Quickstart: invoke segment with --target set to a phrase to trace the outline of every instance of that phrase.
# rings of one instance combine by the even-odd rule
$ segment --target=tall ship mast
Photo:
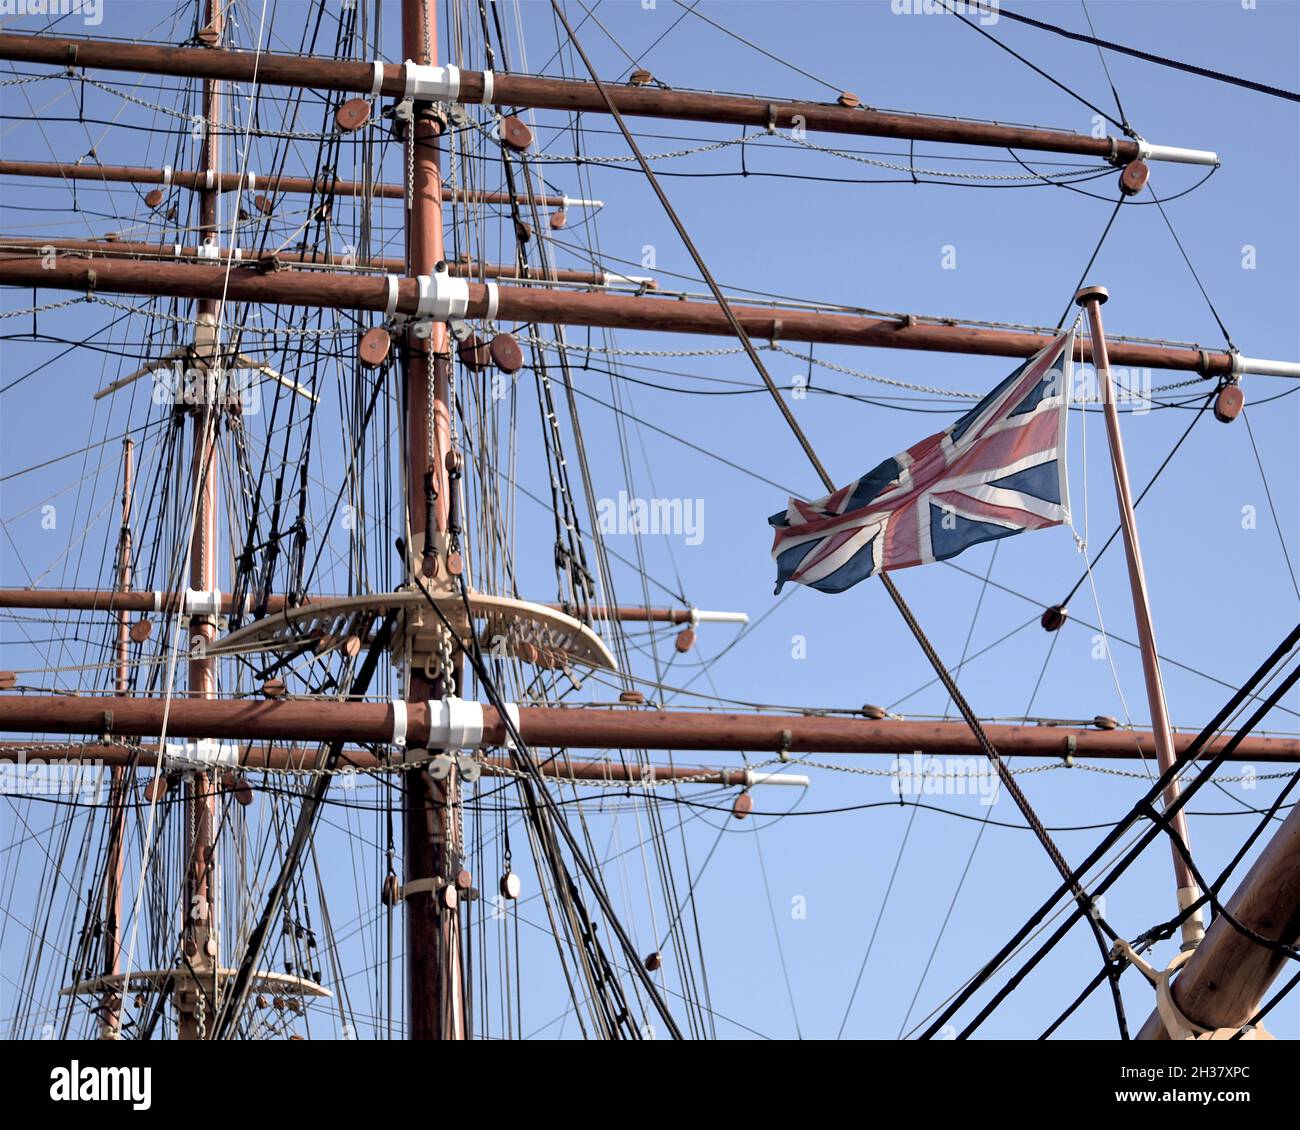
[[[1128,48],[1123,19],[1034,4],[1035,19],[985,3],[843,5],[906,52],[927,36],[954,38],[1009,85],[925,112],[872,105],[921,95],[921,84],[829,82],[793,48],[835,38],[836,6],[387,0],[108,5],[34,5],[0,28],[1,340],[0,770],[5,878],[1,1017],[8,1037],[115,1041],[1071,1037],[1165,1040],[1293,1038],[1300,889],[1296,472],[1296,337],[1252,319],[1234,339],[1235,282],[1205,268],[1204,201],[1233,192],[1241,139],[1194,115],[1156,114],[1147,93],[1177,82],[1275,110],[1293,91]],[[954,115],[1003,113],[1023,85],[1072,115],[1056,127]],[[1296,188],[1294,137],[1257,208],[1281,232]],[[1044,60],[1064,38],[1090,66],[1087,79]],[[811,21],[784,47],[772,37],[780,19]],[[903,245],[925,229],[924,270]],[[1140,109],[1172,136],[1139,132]]]

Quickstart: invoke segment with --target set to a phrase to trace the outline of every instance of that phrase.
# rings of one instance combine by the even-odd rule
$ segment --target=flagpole
[[[1176,760],[1161,675],[1139,541],[1100,309],[1110,295],[1103,286],[1089,286],[1078,291],[1074,301],[1088,313],[1094,363],[1104,412],[1124,544],[1158,766],[1163,775]],[[1176,844],[1171,842],[1180,912],[1195,902],[1202,895],[1188,865]],[[1193,949],[1205,933],[1199,909],[1182,924],[1183,949]],[[1184,810],[1180,809],[1171,822],[1172,830],[1190,852],[1190,840]],[[1176,801],[1181,791],[1176,776],[1163,792],[1166,810]]]

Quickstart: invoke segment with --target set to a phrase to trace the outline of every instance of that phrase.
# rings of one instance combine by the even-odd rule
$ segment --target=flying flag
[[[829,496],[813,502],[791,499],[788,509],[768,519],[776,529],[772,553],[777,565],[777,593],[788,580],[828,592],[840,592],[877,573],[953,557],[974,544],[1069,521],[1068,497],[1064,455],[1074,335],[1071,329],[1025,362],[947,430],[928,437]]]

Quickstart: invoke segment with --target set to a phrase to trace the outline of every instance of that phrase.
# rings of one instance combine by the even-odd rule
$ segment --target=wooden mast
[[[108,841],[105,866],[103,974],[113,976],[120,972],[122,944],[122,900],[125,854],[125,822],[128,766],[114,764],[110,769]],[[132,583],[131,503],[133,484],[133,440],[123,440],[122,507],[117,559],[118,593],[127,593]],[[114,688],[117,695],[128,695],[130,690],[130,614],[124,610],[117,614],[116,662]],[[106,993],[102,1004],[101,1023],[101,1039],[119,1039],[124,989]]]
[[[438,882],[451,880],[460,869],[459,786],[454,768],[441,782],[422,772],[403,773],[404,898],[407,1034],[412,1040],[461,1039],[466,1037],[460,929],[453,882],[436,889]],[[405,336],[404,360],[407,416],[407,568],[436,586],[448,579],[449,459],[454,457],[451,446],[449,333],[445,323],[434,321],[428,337],[419,337],[411,324]],[[431,275],[444,256],[439,137],[440,130],[429,102],[414,102],[406,128],[406,166],[408,178],[407,269],[412,276]],[[436,0],[402,0],[402,57],[420,65],[434,66],[437,56]],[[458,672],[444,669],[433,678],[411,668],[407,675],[406,699],[414,704],[458,693]]]
[[[1088,314],[1092,343],[1092,358],[1102,399],[1121,526],[1158,766],[1163,775],[1176,761],[1138,535],[1100,309],[1109,296],[1105,287],[1089,286],[1076,293],[1076,301]],[[1198,900],[1201,893],[1182,853],[1171,843],[1179,909],[1184,911]],[[1193,949],[1205,933],[1199,910],[1187,917],[1182,926],[1183,948]],[[1185,812],[1181,807],[1172,820],[1172,829],[1189,851],[1191,847]],[[1166,808],[1174,806],[1181,792],[1178,777],[1173,777],[1162,794]]]
[[[1169,993],[1181,1017],[1204,1030],[1236,1029],[1252,1020],[1270,983],[1289,960],[1284,953],[1247,937],[1222,914],[1214,919],[1205,937],[1172,982]],[[1292,810],[1226,904],[1227,913],[1240,925],[1272,943],[1290,947],[1300,942],[1300,806]],[[1163,1040],[1171,1038],[1158,1009],[1151,1014],[1136,1037],[1142,1040]]]
[[[204,770],[187,774],[183,844],[185,884],[183,908],[182,968],[189,976],[177,978],[178,1034],[180,1039],[206,1039],[215,1014],[215,978],[219,941],[215,931],[213,812],[216,800]],[[218,484],[218,444],[223,406],[217,377],[224,365],[221,341],[222,302],[215,295],[197,302],[191,363],[202,375],[204,392],[193,407],[191,480],[193,513],[189,585],[204,594],[217,590]],[[188,623],[188,686],[190,699],[216,699],[218,666],[207,653],[217,634],[216,617],[204,614],[191,616]],[[219,173],[221,164],[220,131],[222,92],[220,81],[204,80],[202,90],[201,173]],[[204,242],[219,243],[221,231],[220,190],[199,189],[199,236]],[[216,44],[224,36],[223,0],[204,0],[204,32]]]

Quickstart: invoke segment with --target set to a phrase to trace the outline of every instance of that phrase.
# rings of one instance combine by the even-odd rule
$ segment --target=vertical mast
[[[177,996],[180,1039],[204,1039],[215,1012],[207,997],[215,988],[210,972],[216,967],[217,940],[213,928],[214,899],[211,878],[214,850],[212,835],[213,794],[204,771],[190,773],[185,806],[184,852],[183,969],[197,980],[180,978]],[[191,363],[204,379],[193,410],[193,452],[191,476],[194,505],[194,521],[190,560],[190,587],[205,594],[217,590],[218,436],[222,406],[218,397],[222,359],[219,338],[221,302],[207,299],[197,302],[194,347]],[[216,696],[216,666],[208,651],[217,634],[214,615],[192,615],[189,624],[188,697],[208,700]],[[200,173],[220,174],[221,82],[205,79],[202,94],[203,135]],[[220,245],[220,191],[217,187],[199,189],[200,240]],[[220,43],[224,31],[223,0],[204,0],[206,23],[200,37],[214,47]]]
[[[111,977],[120,973],[122,930],[122,894],[124,863],[126,766],[114,765],[110,774],[108,847],[105,867],[104,928],[104,974]],[[117,572],[118,592],[129,592],[132,581],[132,540],[130,531],[134,441],[128,438],[123,441],[122,515],[118,546]],[[118,625],[116,649],[115,694],[129,694],[130,613],[124,609],[117,613]],[[124,984],[118,990],[106,993],[102,1002],[100,1035],[105,1039],[119,1039],[123,998],[127,989]]]
[[[1093,357],[1105,417],[1126,556],[1157,760],[1162,774],[1176,761],[1162,680],[1138,536],[1100,310],[1109,295],[1105,287],[1093,286],[1079,290],[1075,301],[1088,312]],[[1172,846],[1179,910],[1184,910],[1201,896],[1198,886],[1177,846]],[[1183,948],[1194,948],[1205,932],[1199,911],[1182,923]],[[1190,852],[1190,841],[1184,809],[1177,811],[1171,827]],[[1180,784],[1175,777],[1163,792],[1166,809],[1180,796]]]
[[[466,1037],[463,977],[460,956],[460,931],[453,878],[460,866],[459,788],[454,768],[442,782],[423,772],[402,773],[404,794],[405,948],[407,1032],[410,1039],[462,1039]],[[447,326],[435,320],[429,337],[421,338],[408,328],[403,352],[406,383],[407,508],[410,533],[407,568],[421,572],[430,588],[441,588],[453,579],[448,574],[449,458],[453,458],[449,408],[451,367]],[[428,102],[416,102],[407,128],[406,144],[408,276],[432,275],[434,266],[444,259],[439,141],[440,128]],[[402,0],[402,57],[418,65],[434,65],[437,55],[436,0]],[[431,678],[411,670],[406,687],[407,701],[419,702],[457,693],[457,673],[448,667]]]

